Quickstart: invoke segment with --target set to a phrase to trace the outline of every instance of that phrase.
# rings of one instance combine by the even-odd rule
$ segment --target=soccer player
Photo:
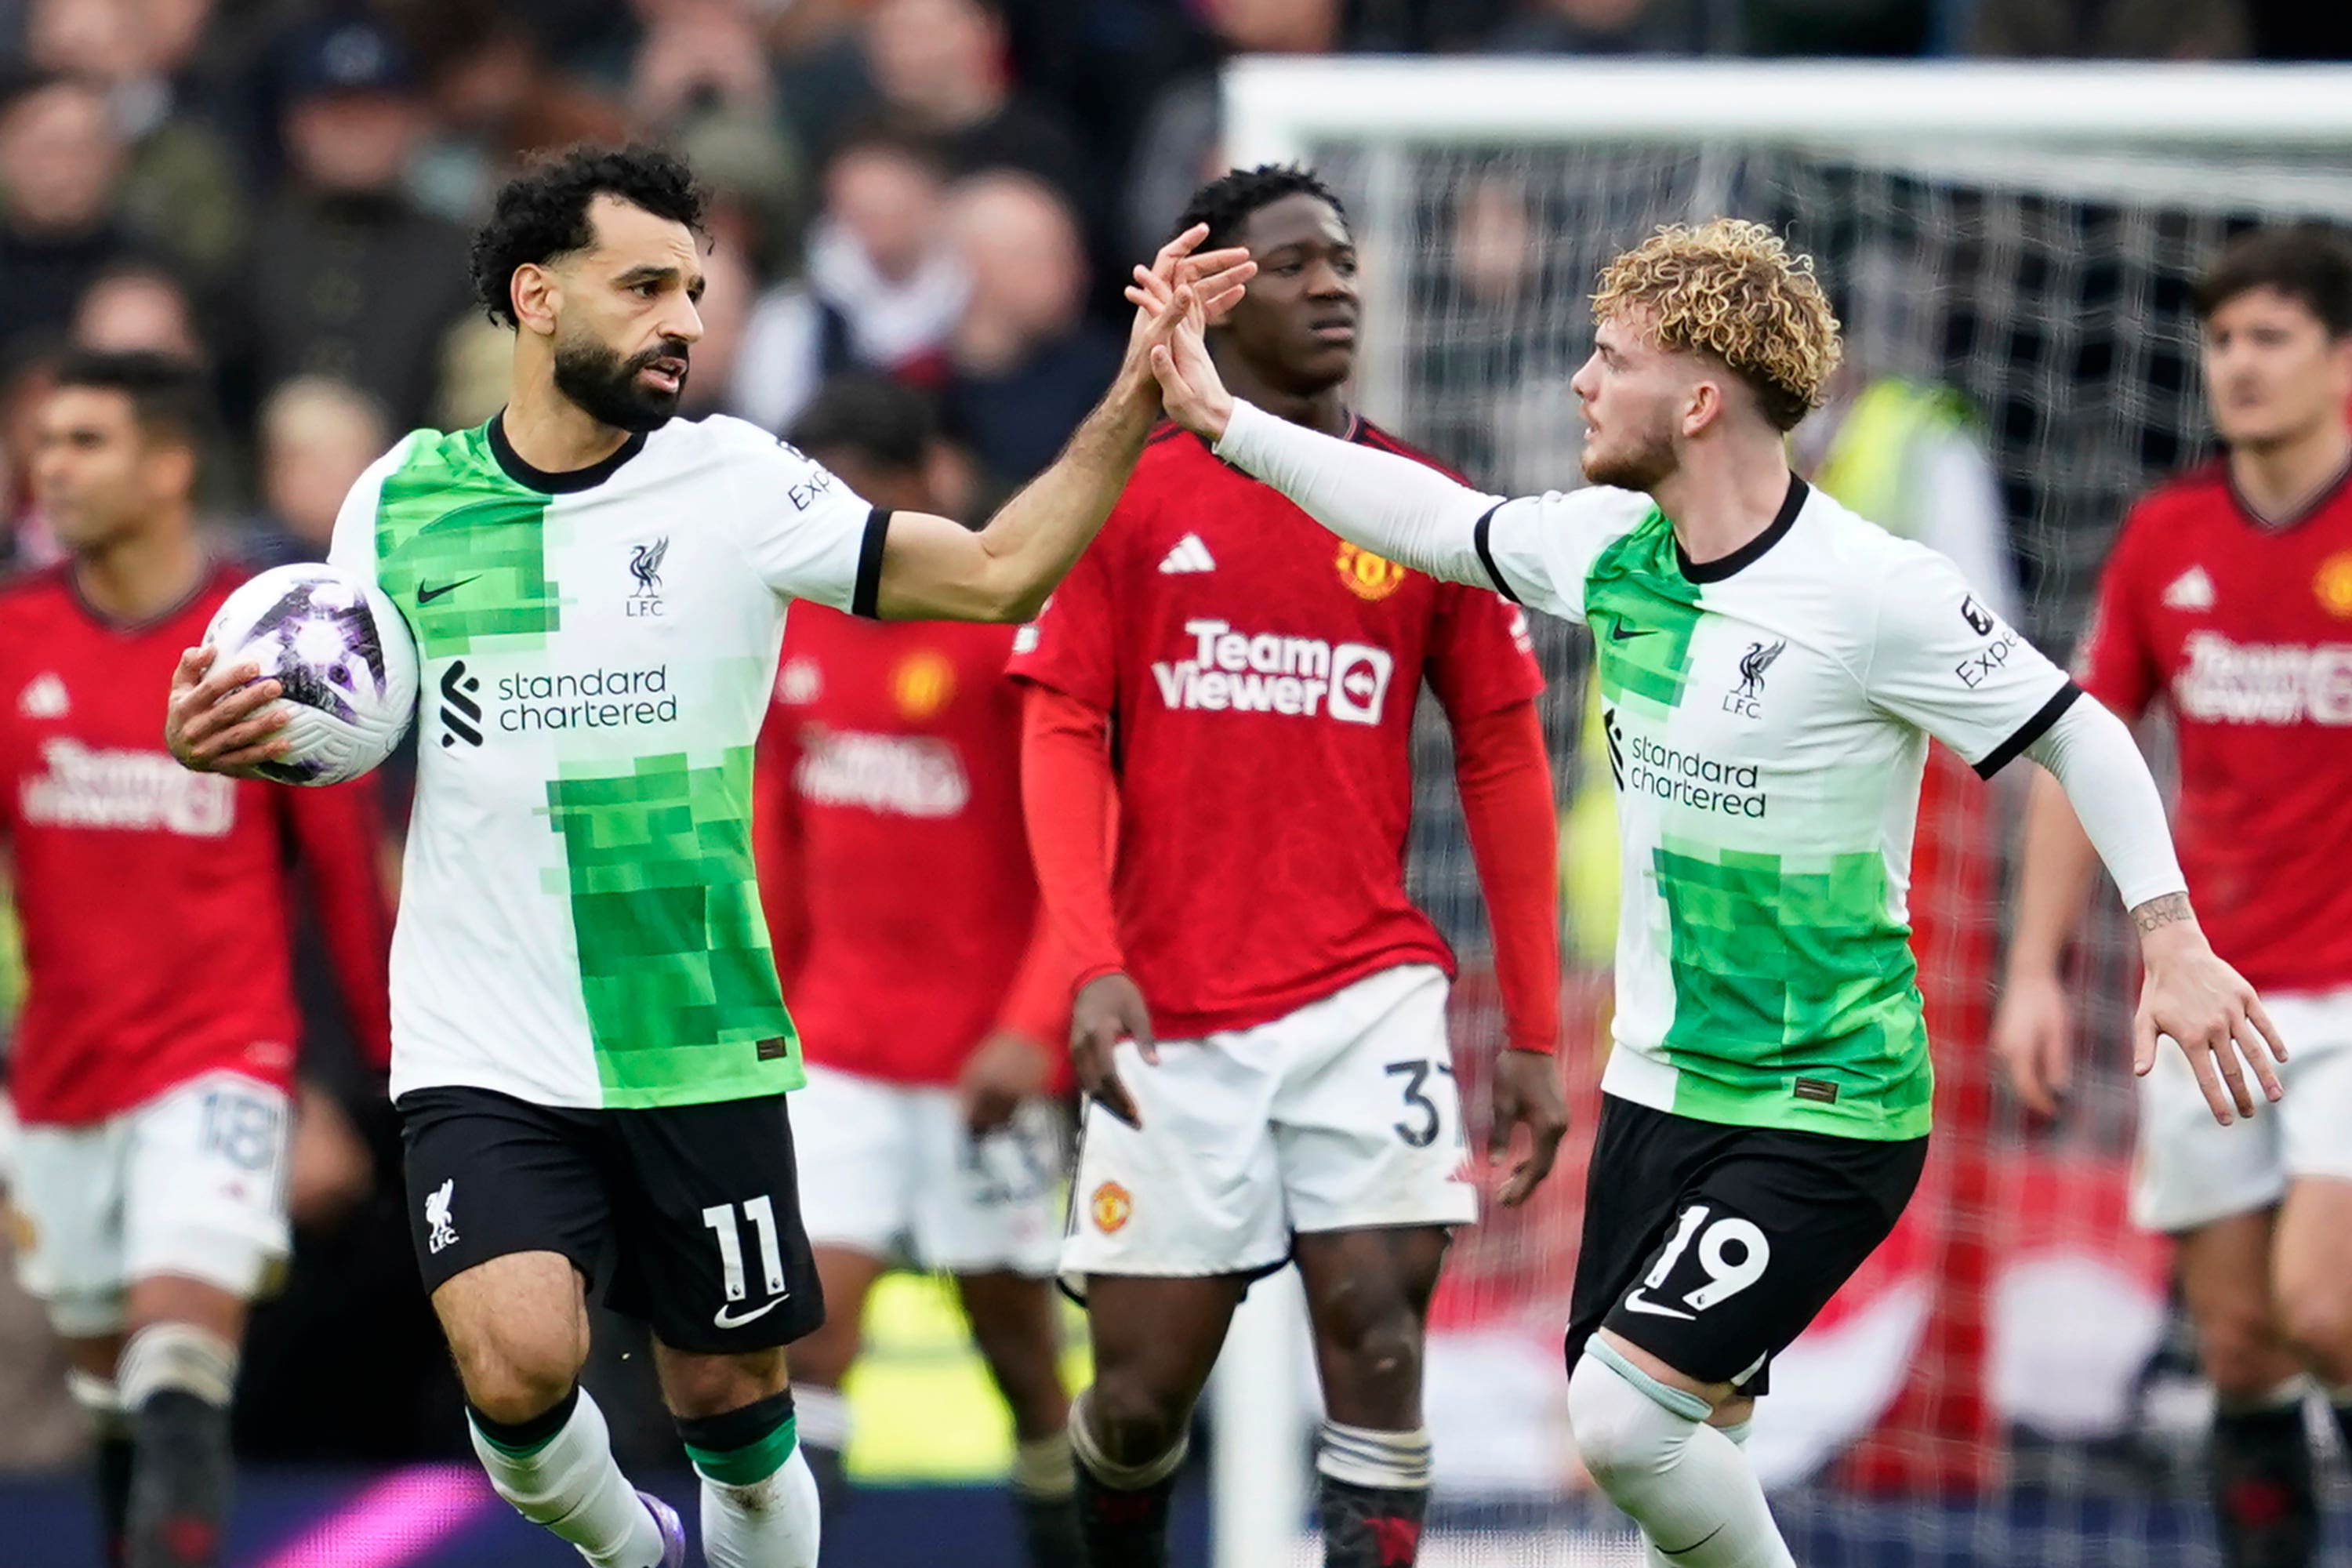
[[[151,353],[71,357],[37,414],[35,493],[69,559],[0,590],[0,816],[12,859],[30,987],[9,1063],[9,1089],[24,1128],[10,1198],[23,1223],[22,1279],[66,1343],[71,1391],[96,1423],[100,1498],[110,1563],[170,1568],[215,1562],[230,1483],[228,1411],[248,1303],[271,1286],[289,1250],[285,1196],[297,1032],[284,855],[289,844],[305,869],[356,1038],[380,1068],[389,1058],[384,992],[390,905],[375,865],[382,831],[368,784],[295,791],[185,773],[162,747],[154,695],[243,574],[206,559],[192,514],[208,395],[195,369]]]
[[[1567,1121],[1557,1065],[1556,817],[1535,699],[1542,687],[1517,611],[1494,595],[1444,584],[1337,540],[1279,494],[1217,459],[1203,441],[1171,426],[1155,436],[1104,532],[1022,641],[1012,669],[1032,685],[1024,766],[1031,842],[1055,936],[1076,968],[1075,1064],[1088,1096],[1064,1274],[1084,1279],[1097,1373],[1071,1422],[1089,1561],[1097,1568],[1164,1564],[1168,1503],[1195,1404],[1247,1285],[1296,1258],[1306,1289],[1327,1410],[1317,1461],[1326,1561],[1336,1568],[1379,1568],[1414,1562],[1431,1476],[1421,1358],[1425,1316],[1453,1228],[1477,1216],[1445,1016],[1452,953],[1404,889],[1412,712],[1424,679],[1446,710],[1465,814],[1491,919],[1507,1026],[1493,1090],[1496,1149],[1525,1121],[1533,1144],[1502,1190],[1505,1204],[1521,1203],[1548,1173]],[[1307,172],[1270,166],[1231,173],[1197,192],[1178,226],[1248,248],[1262,270],[1212,337],[1223,372],[1300,429],[1422,471],[1425,461],[1347,408],[1359,317],[1356,251],[1338,199]]]
[[[1885,1237],[1916,1184],[1929,1121],[1931,1074],[1904,906],[1917,793],[1929,733],[1990,776],[2021,753],[2047,765],[2075,805],[2139,926],[2148,979],[2136,1026],[2137,1069],[2152,1068],[2160,1034],[2179,1042],[2219,1121],[2279,1091],[2267,1053],[2284,1054],[2253,990],[2209,947],[2184,891],[2156,788],[2125,727],[1974,598],[1948,560],[1851,514],[1790,472],[1783,437],[1821,395],[1839,355],[1838,329],[1810,267],[1759,224],[1666,227],[1604,269],[1595,299],[1596,350],[1571,382],[1586,417],[1583,491],[1513,500],[1471,491],[1413,464],[1301,429],[1226,393],[1195,329],[1152,351],[1171,415],[1349,539],[1421,571],[1484,586],[1593,628],[1620,809],[1622,888],[1616,1011],[1568,1337],[1569,1410],[1582,1458],[1600,1486],[1639,1523],[1656,1562],[1728,1568],[1790,1563],[1738,1440],[1769,1363]]]
[[[930,514],[877,508],[777,438],[733,418],[672,422],[699,332],[701,195],[685,166],[659,150],[575,148],[539,162],[502,189],[471,250],[478,298],[515,336],[509,403],[480,427],[410,435],[361,478],[338,521],[330,560],[373,581],[403,608],[421,654],[420,765],[393,952],[393,1091],[404,1117],[415,1251],[466,1389],[477,1453],[503,1497],[604,1568],[681,1563],[684,1531],[667,1506],[633,1491],[614,1461],[604,1418],[576,1384],[587,1338],[583,1282],[652,1328],[659,1382],[700,1479],[704,1555],[715,1568],[807,1568],[818,1544],[814,1481],[798,1449],[782,1347],[820,1322],[824,1306],[800,1218],[785,1095],[803,1079],[755,887],[750,830],[751,756],[773,682],[786,604],[798,597],[869,616],[1016,621],[1033,615],[1108,513],[1160,407],[1141,349],[1172,332],[1180,310],[1140,314],[1118,379],[1058,460],[977,531]],[[242,769],[283,751],[266,704],[277,684],[194,647],[175,673],[166,725],[174,753],[196,769]],[[1154,278],[1194,277],[1203,310],[1247,279],[1245,258],[1191,254],[1196,233],[1162,250]]]
[[[841,1381],[857,1352],[863,1305],[877,1276],[902,1247],[919,1265],[952,1273],[980,1350],[1011,1408],[1018,1447],[1012,1482],[1035,1568],[1076,1568],[1078,1558],[1052,1279],[1060,1247],[1061,1114],[1045,1097],[1066,1055],[1069,977],[1038,937],[1037,891],[1020,813],[1020,693],[1003,673],[1013,634],[1010,627],[929,623],[878,625],[810,605],[793,615],[762,748],[757,805],[761,881],[785,995],[803,1038],[808,1083],[794,1105],[802,1198],[828,1321],[792,1352],[800,1434],[829,1500],[850,1429]],[[793,427],[793,444],[877,506],[930,510],[931,416],[920,395],[894,382],[859,376],[827,384]]]
[[[2296,1049],[2282,1114],[2242,1128],[2211,1125],[2184,1065],[2168,1059],[2141,1085],[2140,1152],[2135,1167],[2134,1219],[2175,1237],[2174,1266],[2218,1401],[2213,1423],[2214,1501],[2231,1568],[2300,1568],[2313,1560],[2318,1524],[2303,1409],[2306,1373],[2326,1393],[2347,1441],[2352,1441],[2352,247],[2321,231],[2281,228],[2242,236],[2216,259],[2197,289],[2207,394],[2225,457],[2160,487],[2133,508],[2105,569],[2095,622],[2077,662],[2083,688],[2133,721],[2161,701],[2179,738],[2180,856],[2217,950],[2261,986]],[[2029,808],[2006,985],[1993,1036],[2021,1099],[2043,1115],[2057,1115],[2071,1079],[2072,1011],[2059,970],[2095,868],[2092,847],[2061,795],[2038,780]]]

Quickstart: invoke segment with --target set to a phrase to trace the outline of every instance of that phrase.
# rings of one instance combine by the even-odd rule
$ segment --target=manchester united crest
[[[2352,618],[2352,552],[2338,552],[2324,560],[2315,574],[2314,590],[2318,603],[2332,615],[2341,618]]]
[[[936,715],[951,700],[955,688],[954,668],[947,658],[934,651],[923,650],[912,653],[899,662],[892,675],[892,695],[898,713],[908,721],[919,721]]]
[[[1405,581],[1406,568],[1343,541],[1334,563],[1342,583],[1351,593],[1367,601],[1379,601],[1391,595]]]
[[[1097,1186],[1089,1201],[1090,1213],[1096,1227],[1104,1234],[1116,1233],[1127,1224],[1132,1213],[1132,1201],[1128,1190],[1115,1181],[1106,1181]]]

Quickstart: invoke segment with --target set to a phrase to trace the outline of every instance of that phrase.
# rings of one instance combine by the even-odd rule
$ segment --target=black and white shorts
[[[1565,1350],[1571,1373],[1590,1338],[1603,1326],[1695,1380],[1737,1383],[1747,1394],[1766,1392],[1769,1358],[1794,1340],[1891,1231],[1919,1181],[1927,1139],[1883,1142],[1712,1123],[1605,1095],[1589,1174],[1581,1241]]]
[[[823,1298],[799,1208],[793,1136],[783,1095],[645,1110],[555,1110],[476,1087],[415,1089],[400,1097],[413,1241],[428,1293],[468,1268],[514,1252],[550,1251],[567,1257],[614,1310],[646,1322],[663,1343],[684,1351],[725,1354],[782,1346],[823,1324]]]

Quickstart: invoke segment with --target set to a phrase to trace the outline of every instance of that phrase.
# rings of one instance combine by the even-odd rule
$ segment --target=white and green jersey
[[[1948,558],[1885,531],[1793,479],[1786,505],[1764,534],[1731,556],[1697,565],[1684,557],[1668,521],[1645,497],[1604,488],[1503,502],[1478,523],[1478,553],[1498,587],[1529,606],[1589,623],[1595,637],[1609,759],[1618,789],[1622,884],[1614,1043],[1603,1089],[1641,1104],[1711,1121],[1889,1141],[1922,1136],[1930,1123],[1931,1075],[1905,900],[1927,738],[1933,734],[1989,776],[2034,741],[2078,694],[2064,674],[1976,600]]]
[[[634,1108],[719,1100],[787,1090],[803,1083],[797,1038],[782,1004],[755,880],[751,839],[752,751],[769,700],[790,598],[871,613],[887,518],[796,451],[743,421],[673,421],[591,468],[558,475],[532,470],[509,447],[497,422],[455,434],[415,432],[362,476],[337,519],[331,562],[373,579],[405,615],[421,657],[417,777],[392,958],[393,1093],[442,1084],[482,1087],[549,1107]]]

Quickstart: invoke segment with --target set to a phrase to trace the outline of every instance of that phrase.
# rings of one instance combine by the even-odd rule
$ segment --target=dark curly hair
[[[541,155],[499,191],[492,215],[472,237],[469,268],[477,299],[494,323],[517,326],[509,292],[512,275],[520,266],[543,263],[588,247],[595,242],[588,210],[596,195],[608,195],[701,234],[706,197],[688,166],[676,155],[658,147],[634,143],[618,149],[583,143]]]
[[[1192,195],[1171,232],[1171,237],[1204,221],[1210,228],[1202,248],[1212,249],[1233,244],[1241,226],[1252,214],[1285,197],[1303,193],[1328,205],[1346,224],[1346,209],[1337,195],[1311,171],[1297,165],[1263,164],[1250,169],[1234,169],[1201,187]]]

